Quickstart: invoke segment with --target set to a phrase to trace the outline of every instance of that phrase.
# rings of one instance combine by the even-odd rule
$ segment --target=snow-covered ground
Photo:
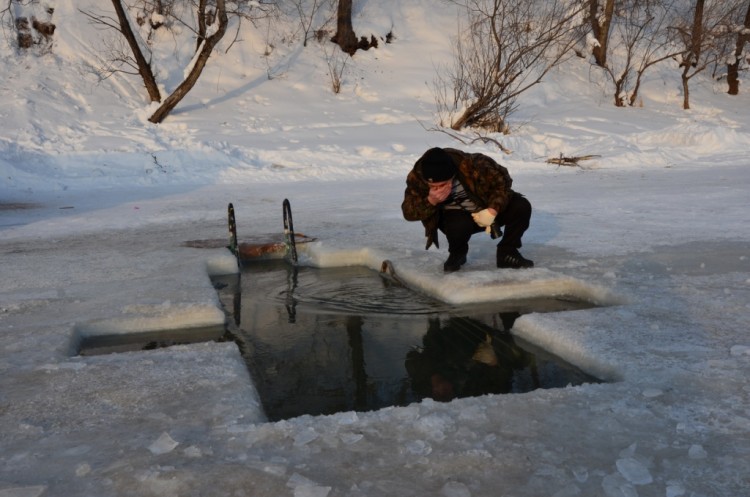
[[[249,32],[226,54],[211,59],[199,84],[161,126],[147,123],[149,108],[138,80],[118,75],[100,83],[91,69],[100,35],[78,11],[95,2],[55,1],[56,43],[51,53],[39,58],[0,46],[0,175],[0,496],[258,496],[482,496],[731,497],[743,495],[750,486],[750,246],[749,198],[750,92],[728,98],[720,85],[696,78],[692,83],[692,111],[682,111],[676,70],[656,72],[643,89],[643,108],[615,109],[605,87],[595,83],[588,62],[575,58],[521,100],[514,133],[501,137],[510,155],[489,144],[464,145],[435,130],[431,87],[436,67],[446,62],[455,20],[450,4],[425,0],[370,2],[356,11],[355,30],[385,35],[392,28],[395,42],[355,56],[347,65],[342,94],[332,94],[321,47],[279,44],[271,59],[261,58],[263,34]],[[283,198],[291,200],[296,229],[319,239],[303,252],[303,263],[377,265],[389,258],[403,277],[427,292],[464,301],[488,298],[487,287],[502,293],[508,279],[565,280],[607,306],[581,311],[526,315],[517,321],[514,332],[610,383],[478,398],[268,423],[235,344],[207,343],[148,351],[85,357],[75,356],[75,336],[87,329],[132,330],[216,323],[223,319],[208,273],[232,269],[227,250],[184,247],[186,240],[226,238],[226,203],[234,202],[240,236],[280,232]],[[425,251],[422,227],[402,220],[400,206],[406,173],[422,152],[432,146],[452,146],[490,154],[511,169],[515,188],[528,196],[535,208],[523,251],[538,267],[521,273],[493,268],[494,241],[476,235],[465,268],[448,276],[441,272],[446,249]],[[559,154],[601,156],[573,168],[544,163]],[[161,77],[179,73],[177,48],[170,67],[158,67]]]

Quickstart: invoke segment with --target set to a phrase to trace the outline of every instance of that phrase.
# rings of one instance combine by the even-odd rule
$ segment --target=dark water
[[[429,397],[441,401],[490,393],[526,392],[538,388],[552,388],[599,381],[551,355],[523,343],[509,332],[516,318],[527,312],[544,312],[591,307],[588,303],[551,299],[476,306],[451,306],[407,289],[375,271],[360,267],[334,268],[295,268],[282,261],[250,263],[240,276],[214,280],[229,318],[230,330],[239,344],[270,421],[285,419],[305,414],[318,415],[352,410],[365,411],[395,405],[405,405]]]

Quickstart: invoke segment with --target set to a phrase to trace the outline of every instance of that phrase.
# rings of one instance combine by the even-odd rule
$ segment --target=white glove
[[[492,225],[495,219],[495,215],[491,214],[487,208],[482,210],[471,214],[474,221],[477,225],[481,227],[488,228]]]

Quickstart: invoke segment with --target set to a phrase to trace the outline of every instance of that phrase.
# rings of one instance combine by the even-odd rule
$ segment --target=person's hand
[[[431,205],[437,205],[446,200],[451,193],[452,185],[452,181],[448,180],[449,181],[445,181],[437,183],[430,183],[429,186],[430,187],[429,192],[427,199]]]
[[[485,209],[471,214],[474,221],[477,225],[484,228],[488,228],[492,225],[494,221],[497,213],[490,209]]]

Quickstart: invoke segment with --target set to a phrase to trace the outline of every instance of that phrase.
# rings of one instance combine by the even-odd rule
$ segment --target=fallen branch
[[[502,151],[506,154],[511,155],[512,151],[506,148],[498,141],[492,138],[486,136],[482,136],[477,133],[477,137],[470,142],[473,143],[477,141],[481,141],[485,144],[489,142],[494,143]]]
[[[443,128],[427,128],[419,121],[423,128],[428,131],[438,131],[447,134],[465,145],[474,143],[480,141],[483,143],[494,143],[503,153],[510,155],[512,151],[503,146],[498,140],[487,136],[483,136],[477,133],[475,138],[464,137],[456,133],[452,133]]]
[[[594,158],[601,157],[600,155],[590,155],[574,157],[566,157],[561,154],[558,158],[550,158],[546,160],[546,163],[555,164],[562,166],[575,166],[580,167],[578,162],[585,160],[589,160]]]

